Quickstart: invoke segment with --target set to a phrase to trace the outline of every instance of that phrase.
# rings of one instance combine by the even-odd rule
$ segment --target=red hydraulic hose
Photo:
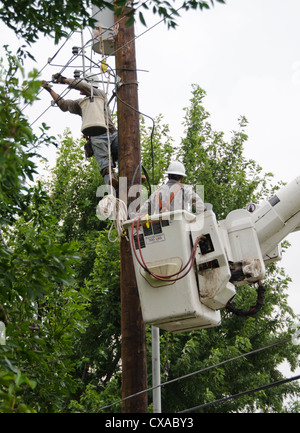
[[[193,246],[191,254],[188,261],[183,268],[179,271],[173,274],[162,276],[155,274],[149,270],[144,260],[141,249],[139,235],[139,222],[142,217],[139,217],[133,221],[131,234],[132,244],[135,256],[138,262],[145,271],[158,280],[174,282],[185,277],[190,271],[193,265],[195,258],[197,246],[200,241],[201,236],[197,237],[197,238]],[[138,248],[141,260],[139,259],[134,243],[134,231],[135,221],[137,222],[136,231]],[[171,278],[180,274],[187,268],[190,263],[190,265],[186,273],[176,278],[172,279]]]

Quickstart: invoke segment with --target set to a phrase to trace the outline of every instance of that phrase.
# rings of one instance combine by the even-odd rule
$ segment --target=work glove
[[[63,77],[60,73],[57,73],[52,76],[52,81],[56,83],[64,83],[64,81],[66,78],[67,77]]]
[[[51,91],[51,87],[52,87],[47,81],[43,80],[41,83],[43,88],[49,92]]]

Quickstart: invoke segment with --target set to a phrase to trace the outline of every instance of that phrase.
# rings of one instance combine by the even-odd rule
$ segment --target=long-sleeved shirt
[[[167,183],[160,187],[156,192],[152,193],[150,197],[143,205],[141,209],[138,213],[139,215],[152,214],[158,214],[162,211],[184,210],[198,214],[205,210],[205,206],[199,195],[194,191],[192,186],[182,184],[175,180],[169,179]]]
[[[56,101],[59,108],[64,112],[68,111],[73,114],[76,114],[82,116],[81,108],[79,103],[82,101],[82,98],[74,100],[69,99],[65,99],[61,97]],[[91,96],[91,85],[84,81],[80,79],[75,79],[67,78],[66,81],[70,88],[73,88],[82,92],[87,96]],[[97,88],[93,88],[93,96],[101,96],[105,100],[107,99],[105,92]],[[116,131],[115,127],[112,120],[110,111],[108,108],[108,116],[109,130],[112,132]]]

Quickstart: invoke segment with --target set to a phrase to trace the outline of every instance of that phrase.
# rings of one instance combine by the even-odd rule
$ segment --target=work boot
[[[118,179],[113,169],[111,171],[111,184],[116,191],[118,190]],[[108,168],[104,171],[103,175],[104,181],[106,185],[110,185],[110,179],[109,172],[109,168]]]
[[[118,179],[115,174],[116,173],[112,173],[111,183],[113,187],[117,192],[118,188],[118,183],[119,185]],[[110,183],[110,178],[109,180],[109,185]]]

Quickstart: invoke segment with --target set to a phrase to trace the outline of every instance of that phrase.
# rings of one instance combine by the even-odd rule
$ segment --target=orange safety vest
[[[175,195],[179,192],[183,185],[184,184],[179,183],[171,194],[169,199],[167,203],[163,208],[163,206],[160,194],[159,195],[159,190],[156,191],[156,195],[159,206],[159,211],[160,213],[168,211],[170,205],[174,199]]]

